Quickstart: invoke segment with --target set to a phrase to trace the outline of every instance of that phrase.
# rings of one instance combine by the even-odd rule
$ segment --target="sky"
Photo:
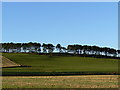
[[[68,44],[72,44],[91,45],[91,46],[95,45],[103,47],[107,47],[118,48],[118,3],[116,2],[30,2],[8,2],[4,2],[2,5],[2,23],[3,27],[2,32],[2,42],[34,42],[47,43],[51,43],[55,45],[59,43],[63,46],[67,46]]]

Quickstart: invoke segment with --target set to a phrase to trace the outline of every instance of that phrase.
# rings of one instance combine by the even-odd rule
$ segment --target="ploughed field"
[[[2,55],[7,58],[11,60],[13,62],[20,65],[23,65],[19,67],[15,67],[9,68],[11,67],[5,68],[3,68],[2,73],[3,71],[3,76],[5,75],[7,76],[12,75],[16,76],[17,75],[27,75],[31,76],[44,75],[73,75],[90,74],[118,74],[118,59],[99,58],[86,57],[72,56],[58,56],[40,55],[34,54],[16,53],[3,53]]]

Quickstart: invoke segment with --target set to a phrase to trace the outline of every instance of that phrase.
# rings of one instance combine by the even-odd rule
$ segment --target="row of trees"
[[[118,56],[116,55],[120,54],[120,50],[118,50],[111,48],[105,47],[91,46],[83,45],[85,46],[79,45],[68,45],[67,50],[68,48],[68,52],[71,51],[75,53],[73,54],[81,54],[94,55],[99,55],[112,56]]]
[[[41,51],[40,46],[41,48],[41,44],[39,43],[31,43],[33,42],[25,43],[14,43],[10,42],[12,43],[1,43],[2,46],[1,51],[4,52],[40,52]]]
[[[95,46],[81,45],[76,44],[78,45],[68,45],[67,47],[63,47],[59,44],[58,43],[55,47],[53,44],[47,44],[43,43],[43,44],[38,43],[34,42],[36,43],[31,42],[27,43],[14,43],[10,42],[12,43],[1,43],[2,47],[0,51],[3,52],[28,52],[33,53],[31,52],[42,53],[40,52],[47,53],[53,53],[54,50],[55,52],[55,48],[58,52],[59,50],[59,53],[68,53],[79,54],[94,55],[102,55],[111,56],[115,56],[115,57],[119,55],[120,54],[120,50],[112,49],[114,48],[102,47]]]

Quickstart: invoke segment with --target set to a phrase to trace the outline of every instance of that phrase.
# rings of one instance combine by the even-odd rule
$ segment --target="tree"
[[[54,49],[54,45],[50,44],[47,44],[48,53],[53,53]]]
[[[117,51],[115,49],[111,48],[110,48],[108,52],[110,55],[111,57],[111,55],[115,57],[117,56]]]
[[[43,48],[43,53],[47,53],[47,46],[44,42],[42,46]]]
[[[37,42],[33,43],[33,45],[35,52],[36,52],[40,53],[41,51],[41,47],[40,49],[41,45],[40,43],[35,43]]]
[[[22,43],[22,47],[24,52],[26,53],[27,47],[27,43]]]
[[[57,44],[56,47],[57,51],[58,49],[61,54],[62,51],[62,46],[59,44]]]
[[[118,57],[120,57],[120,50],[117,50]]]
[[[89,46],[85,45],[83,47],[83,54],[87,54],[88,47]]]
[[[62,47],[61,48],[63,51],[64,52],[66,53],[67,49],[68,48]]]
[[[68,45],[67,48],[68,52],[73,52],[75,55],[75,47],[72,45]]]
[[[109,48],[105,47],[103,48],[105,56],[108,56]]]
[[[58,45],[57,43],[56,48],[60,53],[64,53],[65,51],[65,54],[67,50],[68,53],[77,54],[81,54],[90,55],[88,54],[96,55],[100,55],[111,56],[116,57],[117,55],[120,56],[120,50],[117,50],[113,48],[103,47],[93,46],[83,45],[83,46],[78,44],[70,45],[68,45],[66,49],[66,47],[62,47],[59,43]],[[12,43],[0,43],[2,46],[2,47],[0,51],[1,52],[21,52],[21,48],[22,48],[22,52],[27,52],[27,51],[32,53],[37,52],[35,53],[40,53],[41,51],[41,44],[36,42],[32,43],[34,42],[24,43],[16,43],[10,42]],[[52,44],[47,44],[43,43],[42,45],[43,53],[48,53],[46,52],[50,53],[51,56],[53,52],[55,48],[56,47]]]

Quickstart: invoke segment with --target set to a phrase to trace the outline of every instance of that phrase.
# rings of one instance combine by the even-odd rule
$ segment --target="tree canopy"
[[[75,44],[73,45],[69,45],[66,47],[61,46],[63,45],[57,44],[55,47],[54,45],[49,43],[50,44],[44,44],[46,43],[41,44],[36,42],[20,43],[15,43],[12,42],[8,43],[0,43],[2,45],[2,49],[1,47],[0,52],[2,52],[15,53],[20,52],[29,53],[27,52],[32,53],[53,53],[57,51],[59,53],[69,53],[76,54],[91,55],[98,55],[111,56],[116,57],[120,55],[120,50],[117,50],[113,48],[106,47],[92,46]]]

